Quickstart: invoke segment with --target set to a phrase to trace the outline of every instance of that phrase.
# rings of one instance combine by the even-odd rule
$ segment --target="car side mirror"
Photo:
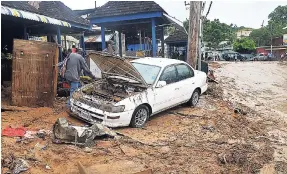
[[[166,81],[158,81],[158,84],[157,82],[156,88],[160,88],[167,85]]]

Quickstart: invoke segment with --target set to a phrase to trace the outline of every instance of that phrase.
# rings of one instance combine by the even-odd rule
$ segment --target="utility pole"
[[[199,45],[198,43],[199,39],[200,27],[199,22],[200,24],[201,8],[201,1],[190,1],[190,10],[189,23],[188,42],[187,62],[190,65],[194,68],[196,69],[197,60],[198,56],[202,56],[200,55],[198,55],[198,49]]]
[[[201,47],[202,49],[203,35],[203,15],[202,15],[205,4],[204,2],[204,4],[200,3],[200,18],[199,27],[200,25],[199,30],[199,39],[198,44],[199,42],[198,47],[198,70],[201,71],[201,64],[202,58],[201,53],[202,55]]]
[[[271,57],[272,55],[272,51],[273,53],[272,46],[273,48],[272,43],[272,39],[273,41],[272,36],[272,22],[270,26],[271,28]]]

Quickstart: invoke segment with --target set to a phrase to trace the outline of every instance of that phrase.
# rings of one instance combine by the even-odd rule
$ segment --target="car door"
[[[177,64],[176,66],[177,72],[177,76],[178,82],[176,83],[178,87],[179,88],[177,92],[178,94],[178,102],[181,103],[190,99],[192,94],[196,87],[195,84],[195,75],[193,69],[189,66],[185,64]]]
[[[153,111],[156,112],[160,111],[171,106],[175,105],[177,101],[176,100],[178,94],[174,91],[177,91],[178,85],[176,84],[177,80],[177,74],[176,69],[174,65],[172,65],[165,68],[160,76],[158,81],[165,81],[166,83],[166,85],[161,87],[155,87],[154,90],[154,97],[155,101],[153,105]]]

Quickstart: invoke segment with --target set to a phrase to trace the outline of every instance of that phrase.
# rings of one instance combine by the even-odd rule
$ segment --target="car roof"
[[[172,64],[186,63],[183,61],[175,59],[165,58],[149,57],[145,57],[147,58],[141,58],[131,61],[132,62],[145,64],[158,66],[161,67],[165,67]]]

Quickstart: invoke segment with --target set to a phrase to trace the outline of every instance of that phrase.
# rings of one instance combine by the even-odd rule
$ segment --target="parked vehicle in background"
[[[254,57],[251,59],[254,61],[263,61],[267,60],[267,56],[265,55],[266,54],[260,53],[258,54]]]
[[[249,61],[255,56],[257,55],[253,53],[251,54],[240,54],[246,58],[245,61]]]
[[[223,53],[222,55],[223,59],[225,59],[227,61],[233,61],[237,60],[241,61],[245,61],[247,58],[239,53],[235,52],[229,52],[231,53],[226,52],[228,53]]]

